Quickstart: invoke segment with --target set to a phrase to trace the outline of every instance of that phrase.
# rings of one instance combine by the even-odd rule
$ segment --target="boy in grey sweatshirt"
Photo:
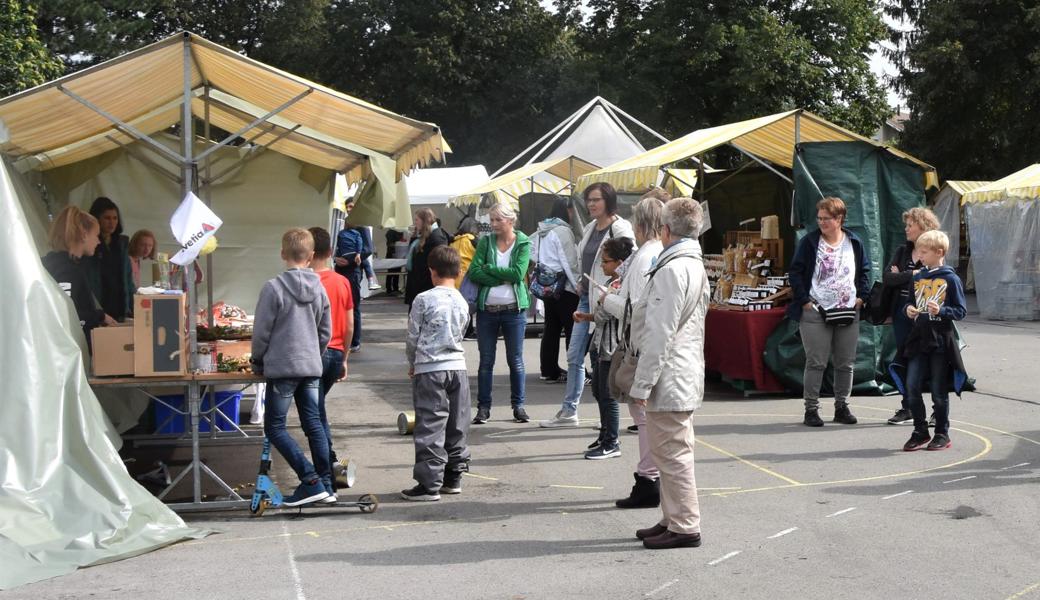
[[[332,480],[328,441],[319,414],[319,389],[322,370],[322,355],[331,337],[330,305],[318,275],[308,268],[314,249],[313,235],[305,229],[294,228],[283,234],[281,256],[288,269],[277,277],[266,282],[261,290],[255,312],[251,362],[255,373],[267,378],[264,434],[299,476],[301,483],[294,493],[284,499],[283,506],[297,506],[319,501],[330,503],[336,501]],[[302,427],[308,440],[313,460],[312,464],[286,430],[287,411],[295,399]]]
[[[415,463],[412,476],[419,484],[400,493],[403,499],[413,501],[435,501],[440,499],[440,493],[457,494],[461,492],[461,474],[468,470],[470,454],[466,441],[470,419],[470,404],[468,379],[462,341],[469,318],[469,307],[454,285],[460,270],[460,256],[451,246],[439,246],[431,251],[427,261],[434,287],[416,296],[412,303],[409,319],[406,352],[413,384]]]

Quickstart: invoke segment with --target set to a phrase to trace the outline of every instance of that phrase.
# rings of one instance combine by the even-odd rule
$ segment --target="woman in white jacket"
[[[650,280],[641,299],[632,310],[632,328],[639,360],[629,394],[631,401],[645,405],[647,410],[647,432],[653,457],[660,472],[660,487],[662,518],[653,526],[637,531],[636,535],[648,549],[695,547],[701,545],[700,514],[694,469],[694,437],[692,414],[702,403],[704,387],[704,330],[709,298],[709,288],[700,247],[697,239],[703,220],[700,204],[688,198],[676,198],[665,204],[661,239],[663,250],[649,276]]]
[[[608,279],[603,271],[601,263],[602,243],[609,238],[626,237],[635,240],[631,224],[617,215],[617,195],[610,183],[598,182],[590,185],[584,190],[583,196],[592,221],[585,226],[577,251],[580,268],[579,279],[579,300],[577,312],[590,313],[589,284],[583,279],[586,273],[599,283],[604,285]],[[547,428],[574,427],[578,426],[577,408],[585,385],[585,375],[584,362],[590,338],[590,324],[586,322],[576,322],[573,327],[571,341],[567,353],[568,366],[566,391],[561,408],[552,419],[541,421],[539,425]]]
[[[633,208],[632,218],[638,250],[629,258],[618,294],[604,296],[602,303],[602,308],[619,320],[618,331],[624,333],[627,327],[625,306],[633,306],[642,299],[648,279],[647,275],[656,262],[663,248],[660,239],[664,202],[671,198],[663,189],[653,188]],[[616,399],[627,403],[638,434],[639,460],[634,476],[635,482],[629,497],[615,501],[618,508],[645,508],[656,507],[660,504],[659,485],[659,471],[651,455],[646,426],[646,406],[630,401],[626,394],[622,394]],[[621,345],[631,342],[621,339]]]

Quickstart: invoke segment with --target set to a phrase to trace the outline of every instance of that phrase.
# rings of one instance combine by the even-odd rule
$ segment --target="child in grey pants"
[[[469,318],[469,309],[466,301],[454,286],[460,270],[460,256],[451,246],[439,246],[431,251],[427,261],[435,287],[416,296],[410,310],[406,351],[413,386],[415,461],[413,476],[418,485],[401,492],[402,499],[413,501],[438,501],[441,493],[460,494],[462,473],[468,470],[470,454],[467,444],[468,425],[470,421],[470,396],[462,340]]]

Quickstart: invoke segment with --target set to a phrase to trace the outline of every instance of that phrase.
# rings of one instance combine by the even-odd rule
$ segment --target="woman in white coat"
[[[634,233],[630,223],[617,215],[617,193],[609,183],[598,182],[590,185],[584,190],[583,195],[591,220],[585,227],[577,251],[580,268],[579,281],[579,301],[576,313],[590,313],[589,284],[583,277],[588,273],[597,283],[604,284],[609,280],[602,268],[602,245],[608,238],[625,237],[634,240]],[[567,354],[568,369],[565,396],[560,409],[552,419],[541,421],[539,425],[547,428],[578,427],[577,409],[585,383],[584,363],[591,335],[589,322],[576,322],[573,327]]]
[[[638,359],[633,383],[628,393],[633,402],[645,405],[647,412],[646,428],[653,458],[660,472],[660,489],[662,517],[657,524],[637,531],[637,536],[648,549],[695,547],[701,544],[700,515],[694,470],[694,437],[692,415],[702,402],[704,386],[704,330],[709,298],[709,286],[697,237],[701,228],[703,216],[699,203],[689,198],[676,198],[665,204],[661,239],[663,250],[650,274],[643,298],[633,308],[632,319]]]
[[[630,257],[618,294],[604,296],[602,305],[605,310],[619,320],[618,332],[625,332],[628,327],[626,306],[635,306],[643,297],[647,282],[647,275],[656,262],[662,250],[660,239],[664,201],[670,200],[670,194],[659,188],[653,188],[633,208],[632,218],[638,250]],[[627,403],[639,438],[639,461],[634,475],[635,483],[628,498],[616,500],[618,508],[650,508],[659,506],[659,472],[651,455],[646,427],[646,406],[630,401],[626,394],[620,394],[617,400]],[[621,339],[621,345],[625,344],[627,340]]]

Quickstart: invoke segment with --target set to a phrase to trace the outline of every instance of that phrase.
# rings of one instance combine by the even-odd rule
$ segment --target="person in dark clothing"
[[[433,248],[443,245],[448,245],[449,241],[447,233],[437,225],[434,212],[430,209],[425,208],[417,211],[414,216],[415,238],[409,250],[408,261],[406,268],[409,273],[406,284],[405,303],[411,306],[412,302],[417,295],[434,287],[427,263],[428,257]]]
[[[904,446],[904,451],[913,451],[925,447],[929,450],[944,450],[952,446],[949,436],[949,393],[951,389],[959,395],[967,379],[956,336],[954,322],[966,316],[965,299],[961,281],[952,268],[942,264],[949,246],[949,238],[942,231],[929,231],[919,236],[916,246],[923,267],[913,278],[914,292],[904,304],[904,311],[912,323],[912,328],[899,352],[906,365],[904,381],[901,365],[897,364],[890,369],[900,389],[908,398],[914,422],[914,432]],[[935,434],[930,436],[922,393],[925,381],[929,381],[935,419]]]
[[[386,258],[390,259],[399,258],[395,253],[397,243],[405,241],[407,237],[405,233],[392,228],[387,230],[385,235],[386,243]],[[385,290],[388,295],[395,295],[400,293],[400,276],[396,275],[387,275],[385,282]],[[388,269],[389,273],[401,273],[401,267]]]
[[[132,314],[134,287],[131,263],[129,255],[129,238],[123,234],[123,225],[120,212],[116,204],[108,197],[98,197],[93,203],[89,212],[99,222],[101,243],[93,257],[85,261],[92,290],[105,312],[120,322]]]
[[[897,249],[888,270],[882,274],[883,293],[882,306],[889,306],[896,346],[901,347],[909,334],[913,323],[905,314],[904,309],[913,292],[913,279],[923,267],[915,250],[915,242],[922,233],[939,229],[940,225],[938,219],[931,210],[921,207],[915,207],[903,213],[907,242]],[[888,419],[888,424],[899,424],[909,422],[913,420],[907,397],[903,395],[900,407],[892,417]]]
[[[90,288],[81,258],[93,256],[100,242],[99,237],[100,228],[97,219],[74,206],[68,206],[57,215],[52,224],[49,233],[49,244],[52,249],[42,260],[43,265],[60,287],[72,300],[89,348],[92,328],[104,325],[112,325],[117,322],[101,309]]]
[[[353,311],[354,327],[349,352],[358,352],[361,348],[361,285],[362,279],[365,275],[364,268],[365,261],[372,255],[372,249],[370,241],[363,228],[348,224],[338,233],[334,260],[335,271],[346,278],[350,284],[353,303]]]

